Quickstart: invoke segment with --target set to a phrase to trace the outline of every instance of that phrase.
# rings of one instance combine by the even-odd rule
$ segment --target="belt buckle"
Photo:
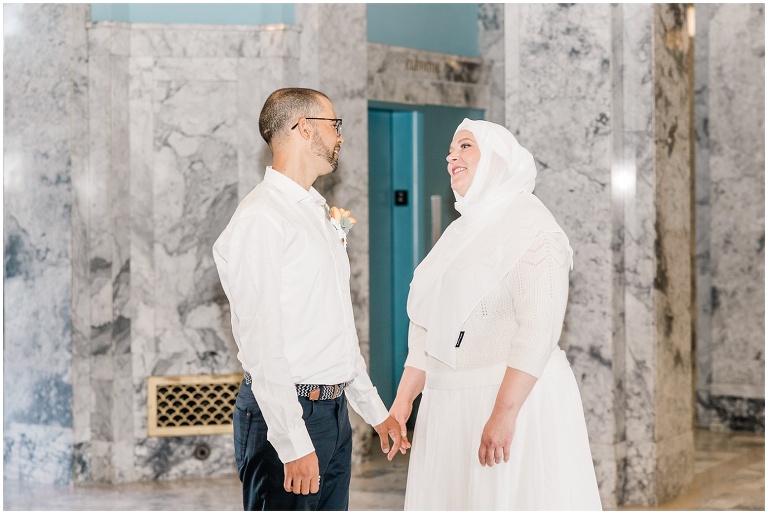
[[[334,387],[333,392],[333,399],[335,399],[339,397],[340,395],[339,391],[340,387],[337,383],[336,385],[332,386]]]

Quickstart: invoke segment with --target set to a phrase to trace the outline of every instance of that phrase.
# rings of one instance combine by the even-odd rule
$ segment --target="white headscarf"
[[[476,306],[513,268],[539,232],[563,232],[548,209],[532,193],[535,185],[536,169],[533,157],[506,128],[495,123],[465,119],[455,131],[467,130],[473,134],[481,154],[474,178],[464,198],[455,192],[457,209],[461,214],[460,218],[451,223],[430,252],[414,272],[407,303],[407,311],[411,321],[427,329],[426,351],[451,367],[456,368],[456,346],[462,325]]]

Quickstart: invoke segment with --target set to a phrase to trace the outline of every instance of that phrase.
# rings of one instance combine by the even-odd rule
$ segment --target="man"
[[[213,252],[220,279],[230,303],[232,328],[245,374],[237,399],[234,420],[235,456],[242,485],[245,510],[348,510],[352,441],[346,400],[379,434],[382,449],[391,461],[399,449],[403,454],[410,445],[402,428],[388,413],[366,371],[355,330],[349,285],[350,271],[346,248],[330,220],[324,198],[311,186],[318,177],[336,171],[341,143],[341,124],[327,95],[303,87],[276,90],[265,102],[259,120],[259,130],[272,151],[273,163],[266,171],[264,179],[242,200],[225,230],[214,244]]]

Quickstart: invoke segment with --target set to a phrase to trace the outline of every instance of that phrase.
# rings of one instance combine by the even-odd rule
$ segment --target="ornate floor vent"
[[[147,383],[148,435],[154,437],[233,433],[232,418],[234,412],[236,397],[243,377],[242,374],[228,375],[162,376],[149,377]]]

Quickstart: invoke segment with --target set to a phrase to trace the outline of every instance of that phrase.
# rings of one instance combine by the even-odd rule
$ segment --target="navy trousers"
[[[352,434],[345,394],[334,400],[313,401],[303,397],[297,397],[303,409],[303,417],[318,457],[320,473],[320,488],[317,494],[302,495],[284,491],[284,466],[272,445],[267,441],[267,426],[250,386],[243,381],[237,397],[234,418],[234,445],[236,462],[240,479],[243,485],[243,504],[245,510],[348,510],[351,469]]]

